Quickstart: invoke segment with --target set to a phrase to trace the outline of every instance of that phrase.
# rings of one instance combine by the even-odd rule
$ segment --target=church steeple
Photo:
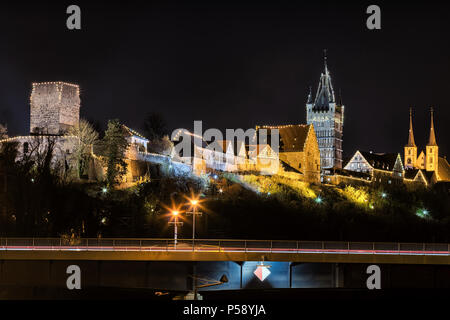
[[[404,148],[404,163],[406,168],[416,168],[417,166],[417,147],[415,143],[413,131],[412,116],[412,108],[410,108],[409,117],[410,122],[409,127],[409,132],[408,143]]]
[[[437,146],[434,129],[433,113],[433,109],[432,106],[430,111],[431,113],[431,119],[430,132],[429,141],[427,145],[428,146]]]
[[[435,134],[434,129],[433,112],[433,108],[431,108],[431,117],[430,132],[429,141],[426,147],[426,168],[424,168],[428,171],[437,171],[438,169],[438,146],[436,142]]]
[[[410,118],[409,135],[408,142],[407,146],[410,147],[416,147],[415,141],[414,138],[413,128],[412,119],[412,108],[410,108]]]

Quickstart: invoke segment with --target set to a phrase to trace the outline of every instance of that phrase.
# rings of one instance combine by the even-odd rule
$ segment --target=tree
[[[90,159],[92,158],[92,150],[93,146],[98,140],[98,132],[94,128],[87,120],[81,119],[78,126],[71,127],[66,134],[69,143],[74,143],[73,153],[71,157],[76,164],[77,172],[77,177],[81,178],[83,174],[87,171]],[[77,141],[72,141],[73,137],[77,137]]]
[[[146,118],[144,122],[144,132],[150,141],[162,139],[164,136],[169,134],[166,121],[162,115],[162,114],[155,112],[151,112]]]
[[[8,138],[7,131],[7,127],[1,124],[0,125],[0,139],[3,139]]]
[[[129,143],[126,138],[125,132],[122,126],[117,119],[108,121],[108,128],[102,141],[104,160],[107,167],[106,181],[108,188],[118,183],[121,176],[126,173],[127,168],[127,164],[125,161],[125,153],[129,145]]]
[[[166,135],[160,139],[153,140],[149,145],[148,147],[148,151],[154,153],[166,155],[170,155],[172,151],[174,146],[173,143],[167,135]]]

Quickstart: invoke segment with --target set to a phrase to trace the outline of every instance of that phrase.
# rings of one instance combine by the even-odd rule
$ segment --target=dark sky
[[[366,8],[373,2],[326,2],[312,1],[274,2],[210,1],[190,3],[151,2],[87,3],[76,1],[56,3],[37,2],[29,4],[16,1],[14,5],[2,3],[0,10],[0,122],[7,122],[11,134],[27,133],[29,129],[29,97],[32,81],[65,81],[78,83],[81,87],[81,117],[105,122],[113,117],[138,130],[142,127],[144,115],[152,111],[163,113],[171,128],[192,128],[194,120],[203,120],[204,128],[248,128],[260,124],[305,123],[305,104],[310,84],[315,92],[323,65],[323,48],[328,50],[328,63],[336,94],[341,90],[345,106],[344,153],[348,156],[358,149],[379,152],[402,152],[408,133],[408,107],[415,106],[415,142],[422,148],[427,141],[429,132],[429,106],[434,106],[436,133],[441,155],[449,155],[450,118],[449,103],[450,85],[449,6],[436,2],[384,4],[379,2],[382,14],[382,30],[371,31],[366,28]],[[79,4],[82,11],[82,31],[71,31],[66,28],[66,7],[71,4]]]

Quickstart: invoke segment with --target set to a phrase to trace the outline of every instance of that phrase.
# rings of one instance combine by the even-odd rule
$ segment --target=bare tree
[[[94,128],[87,120],[81,119],[78,126],[70,128],[66,134],[66,138],[69,139],[67,143],[72,145],[73,149],[72,148],[71,159],[76,163],[77,173],[77,177],[80,178],[87,171],[89,163],[93,153],[93,145],[97,142],[99,137],[98,133]]]

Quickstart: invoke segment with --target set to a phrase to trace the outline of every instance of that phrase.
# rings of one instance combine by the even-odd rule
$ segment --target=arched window
[[[23,152],[24,154],[28,153],[29,149],[29,145],[28,142],[25,142],[23,145]]]

